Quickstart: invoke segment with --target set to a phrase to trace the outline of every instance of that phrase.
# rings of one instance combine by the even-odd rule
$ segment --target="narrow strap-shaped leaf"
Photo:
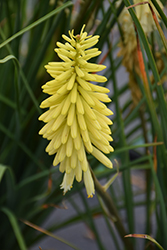
[[[128,234],[130,235],[126,235],[125,237],[129,237],[140,238],[147,239],[156,244],[159,249],[164,250],[164,249],[155,239],[148,235],[144,234]]]
[[[152,2],[159,13],[159,14],[161,17],[166,27],[167,27],[167,18],[164,12],[158,4],[159,3],[155,0],[150,1]]]
[[[20,248],[20,250],[27,250],[27,249],[24,239],[20,230],[16,216],[14,215],[12,211],[5,207],[2,207],[1,210],[4,214],[6,214],[10,222],[14,232],[16,238],[19,246]]]
[[[78,248],[74,245],[66,240],[62,238],[57,236],[50,232],[34,224],[29,222],[29,221],[22,220],[24,224],[25,224],[29,226],[42,233],[44,233],[44,234],[49,236],[67,245],[73,249],[78,250],[80,249]]]
[[[41,163],[39,161],[34,155],[28,147],[22,142],[18,140],[16,140],[16,139],[9,129],[7,129],[4,125],[0,123],[0,131],[1,131],[8,136],[11,140],[15,141],[18,145],[30,158],[30,160],[31,158],[33,162],[42,169],[45,169],[45,166]]]
[[[0,59],[0,63],[5,63],[10,60],[12,59],[17,60],[15,56],[13,55],[7,55],[9,56],[4,57],[6,58]]]
[[[2,179],[4,174],[8,167],[2,164],[0,164],[0,183]]]
[[[29,25],[12,36],[2,43],[0,44],[0,48],[4,47],[7,44],[16,38],[33,28],[43,22],[46,21],[46,20],[54,15],[55,15],[62,10],[72,5],[72,2],[68,1],[68,2],[57,8],[49,13],[43,17],[39,19],[33,23]]]

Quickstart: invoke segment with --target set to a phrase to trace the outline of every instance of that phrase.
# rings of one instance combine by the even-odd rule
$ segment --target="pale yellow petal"
[[[73,152],[70,158],[70,164],[72,169],[75,169],[77,166],[78,159],[77,154],[77,150],[73,148]]]
[[[76,75],[76,73],[73,73],[67,84],[67,90],[71,90],[73,87],[75,81]]]
[[[72,170],[73,173],[71,166],[70,165],[70,158],[68,157],[66,157],[66,170],[65,170],[67,174],[70,174]]]
[[[71,103],[76,103],[77,99],[77,83],[74,83],[73,89],[72,89],[70,94],[71,98],[69,99],[71,99]]]
[[[94,97],[103,102],[107,102],[105,103],[110,102],[111,102],[111,99],[108,97],[109,96],[103,93],[96,93],[98,92],[94,93],[95,92],[91,93],[91,97],[93,94]]]
[[[66,155],[66,145],[64,144],[62,144],[59,149],[60,153],[59,151],[59,157],[58,158],[59,162],[61,162],[65,159]]]
[[[71,104],[71,105],[68,112],[67,121],[67,125],[70,126],[73,124],[74,117],[76,112],[75,111],[75,104]]]
[[[88,130],[86,129],[87,130],[82,130],[80,131],[82,136],[83,141],[86,142],[90,141],[89,134]]]
[[[80,68],[77,66],[75,66],[75,70],[77,75],[80,77],[84,77],[84,73],[81,68]]]
[[[79,150],[81,146],[81,141],[82,143],[81,138],[81,137],[79,133],[78,133],[76,138],[74,138],[74,146],[76,150]]]
[[[45,151],[48,152],[52,150],[53,148],[54,142],[55,140],[53,138],[53,141],[52,139],[46,148]]]
[[[57,153],[55,157],[53,162],[53,166],[57,166],[59,163],[59,158],[58,160],[59,154]]]
[[[82,87],[78,86],[78,89],[80,93],[85,100],[90,106],[94,106],[95,104],[93,100],[89,94],[89,92],[84,90]]]
[[[97,117],[97,119],[103,120],[106,124],[111,125],[114,123],[107,117],[99,112],[100,111],[94,110],[95,113]],[[111,110],[112,114],[113,114],[113,113]]]
[[[55,111],[54,110],[50,110],[49,108],[49,110],[42,114],[38,119],[39,120],[46,122],[45,123],[50,121],[51,120],[53,116],[52,116]]]
[[[78,157],[79,161],[83,161],[86,156],[85,151],[82,140],[81,142],[81,144],[80,148],[77,153],[78,153]]]
[[[64,40],[65,40],[70,43],[72,42],[72,39],[71,39],[65,35],[63,34],[62,36]]]
[[[60,163],[59,167],[59,171],[63,173],[64,173],[64,172],[66,168],[65,163],[67,162],[64,160]]]
[[[39,132],[40,135],[44,134],[51,131],[52,125],[53,127],[54,120],[49,121],[45,126],[44,124],[44,126]]]
[[[65,126],[64,126],[61,138],[61,143],[64,144],[67,142],[68,137],[70,130],[70,128],[66,123]]]
[[[89,140],[85,142],[84,140],[84,143],[85,147],[87,151],[87,152],[91,153],[93,150],[92,144],[90,140]]]
[[[88,82],[81,78],[77,76],[76,81],[77,79],[77,81],[80,85],[81,87],[87,91],[91,91],[92,90],[91,87],[90,87]]]
[[[104,65],[100,65],[93,63],[87,63],[84,67],[84,69],[88,72],[96,72],[101,71],[107,67]]]
[[[89,54],[93,54],[98,51],[98,48],[90,48],[92,49],[85,50],[85,54],[88,55]]]
[[[88,130],[95,138],[100,140],[102,137],[100,131],[96,129],[93,127],[92,127],[91,123],[87,123]]]
[[[100,86],[90,83],[88,83],[90,87],[93,91],[104,93],[108,93],[111,91],[109,89],[104,87]]]
[[[101,54],[101,51],[96,51],[96,52],[84,55],[83,58],[84,60],[88,60]]]
[[[88,167],[86,172],[84,172],[84,182],[86,189],[88,197],[88,198],[92,198],[95,193],[95,189],[93,179],[89,169],[89,167]]]
[[[91,119],[87,114],[86,112],[85,116],[85,120],[87,125],[91,126],[95,129],[100,130],[102,129],[98,121],[96,120]]]
[[[74,178],[74,171],[71,171],[69,174],[65,173],[64,176],[62,184],[60,186],[61,189],[63,189],[64,194],[71,189],[73,184]]]
[[[110,135],[105,133],[106,132],[101,131],[102,136],[106,138],[105,139],[109,142],[114,140],[113,139]]]
[[[77,61],[80,65],[85,66],[87,63],[88,62],[81,57],[79,57],[78,56]]]
[[[96,106],[93,108],[102,114],[108,116],[113,115],[113,113],[110,109],[106,108],[101,108],[98,106]]]
[[[87,128],[85,121],[84,115],[80,114],[78,114],[77,117],[78,122],[80,129],[84,130],[88,129]]]
[[[66,115],[62,115],[60,114],[56,119],[52,127],[53,132],[54,131],[58,129],[62,124],[64,122],[65,116]]]
[[[64,108],[65,99],[64,99],[61,104],[60,104],[53,108],[54,112],[52,116],[55,120],[61,113],[63,106]],[[51,106],[51,108],[52,108],[52,107]]]
[[[70,157],[72,155],[73,151],[73,140],[71,136],[69,136],[66,144],[66,152],[65,150],[67,157]]]
[[[101,151],[107,154],[110,153],[110,149],[109,145],[106,145],[102,143],[103,138],[102,140],[99,140],[90,135],[91,140],[94,145],[95,146]]]
[[[83,160],[84,161],[80,161],[80,164],[83,171],[86,172],[88,168],[88,164],[86,156],[86,154]]]
[[[91,38],[86,41],[84,41],[83,45],[81,47],[82,51],[83,50],[87,49],[95,45],[98,41],[98,36],[95,36]],[[90,40],[91,39],[93,40]]]
[[[84,99],[82,96],[80,97],[84,108],[84,114],[87,114],[90,118],[91,119],[96,120],[97,118],[94,112],[94,111],[88,104]]]
[[[81,114],[84,114],[84,110],[83,105],[82,103],[80,94],[77,95],[77,100],[76,104],[77,112]]]
[[[68,92],[67,87],[67,83],[65,84],[60,88],[57,90],[57,94],[62,95],[69,93]]]
[[[78,125],[76,116],[75,114],[73,122],[71,126],[71,135],[73,139],[76,138],[78,133],[79,133],[78,129]]]
[[[71,64],[71,60],[66,56],[60,53],[59,52],[59,56],[63,61],[68,63],[69,61]]]
[[[106,105],[97,99],[95,96],[91,95],[91,97],[95,104],[95,110],[96,108],[105,109],[106,107]]]
[[[79,161],[77,161],[77,166],[74,171],[75,173],[76,179],[79,183],[82,179],[82,169]]]
[[[112,163],[102,152],[97,149],[98,148],[93,147],[92,155],[97,159],[103,164],[107,167],[109,168],[113,168],[113,164]]]
[[[54,149],[58,149],[60,147],[61,143],[61,137],[63,129],[62,127],[60,131],[59,129],[59,131],[55,136],[56,139],[54,145]]]
[[[62,73],[58,76],[56,78],[57,81],[61,81],[66,80],[71,77],[71,76],[73,69],[74,68],[70,69]]]
[[[70,107],[71,103],[70,99],[71,99],[70,95],[69,95],[63,99],[65,99],[65,100],[64,104],[62,108],[61,113],[62,115],[66,115]]]

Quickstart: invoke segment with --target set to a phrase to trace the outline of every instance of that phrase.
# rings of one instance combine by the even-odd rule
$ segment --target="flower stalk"
[[[95,187],[96,190],[99,195],[102,199],[107,208],[111,218],[114,218],[114,224],[116,227],[122,240],[124,241],[125,246],[129,249],[133,250],[133,246],[130,240],[126,240],[129,238],[124,238],[127,234],[127,233],[123,225],[116,208],[114,204],[110,195],[109,194],[100,183],[97,179],[94,173],[90,167],[91,171],[91,173],[94,181]]]

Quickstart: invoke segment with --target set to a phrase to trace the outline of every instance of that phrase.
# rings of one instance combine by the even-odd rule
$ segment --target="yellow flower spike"
[[[106,116],[114,114],[103,102],[109,102],[111,101],[106,93],[110,92],[107,88],[99,86],[88,81],[99,82],[106,82],[107,78],[97,74],[92,74],[92,72],[98,72],[106,68],[106,66],[88,62],[88,60],[99,55],[101,52],[96,48],[90,48],[98,42],[99,36],[87,36],[87,32],[84,32],[84,24],[79,35],[74,36],[74,31],[69,31],[69,36],[61,35],[66,40],[65,44],[58,42],[55,51],[62,60],[62,62],[50,62],[45,67],[47,71],[54,79],[42,86],[43,92],[51,95],[41,103],[41,108],[47,108],[49,109],[38,118],[46,123],[39,133],[45,138],[50,141],[46,149],[49,155],[56,154],[54,158],[53,165],[55,166],[59,164],[59,168],[60,172],[65,173],[61,187],[65,193],[73,187],[74,177],[79,183],[83,177],[88,197],[92,197],[95,192],[94,184],[86,156],[86,151],[91,154],[107,167],[112,169],[112,162],[102,153],[109,153],[114,151],[109,142],[113,140],[110,135],[111,131],[109,127],[112,123],[110,119]]]

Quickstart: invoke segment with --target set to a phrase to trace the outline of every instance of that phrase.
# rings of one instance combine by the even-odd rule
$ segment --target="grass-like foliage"
[[[47,234],[75,249],[75,242],[71,243],[52,234],[57,230],[81,221],[85,222],[92,232],[97,245],[97,249],[138,249],[135,240],[124,236],[147,238],[151,243],[145,242],[146,250],[156,246],[162,249],[167,249],[167,132],[167,105],[166,98],[167,44],[165,36],[167,25],[167,19],[164,13],[166,3],[154,0],[143,4],[136,0],[129,2],[129,0],[119,1],[101,0],[67,1],[48,0],[38,1],[20,0],[16,1],[8,0],[0,0],[0,220],[1,224],[0,235],[0,249],[7,250],[26,250]],[[98,202],[94,207],[90,207],[84,187],[83,182],[78,183],[74,181],[73,188],[64,195],[60,187],[63,178],[58,167],[52,167],[53,157],[44,152],[48,142],[38,134],[44,124],[37,118],[43,113],[39,106],[48,96],[42,92],[41,87],[48,81],[52,80],[43,67],[50,62],[59,62],[60,60],[54,51],[57,42],[65,43],[61,34],[68,35],[68,31],[73,29],[76,36],[84,25],[87,33],[93,35],[99,35],[99,42],[95,45],[103,53],[98,57],[92,58],[89,62],[108,66],[102,73],[108,80],[98,85],[111,89],[108,95],[113,103],[105,105],[115,113],[112,117],[113,124],[111,128],[113,140],[110,145],[115,149],[107,157],[113,162],[114,168],[108,169],[91,154],[87,154],[95,186],[95,194],[98,198]],[[75,216],[58,224],[54,221],[45,231],[42,227],[53,211],[63,206],[64,198],[68,201],[76,212]],[[106,225],[108,237],[112,238],[113,246],[107,247],[95,223],[97,215],[101,217]],[[139,221],[138,215],[143,219],[143,232],[135,232]],[[80,209],[75,198],[75,193],[82,202],[84,207]],[[136,211],[140,211],[143,207],[145,214],[139,213],[136,217]],[[152,227],[152,216],[156,218]],[[37,235],[34,229],[43,233]],[[100,180],[106,183],[103,187]]]

